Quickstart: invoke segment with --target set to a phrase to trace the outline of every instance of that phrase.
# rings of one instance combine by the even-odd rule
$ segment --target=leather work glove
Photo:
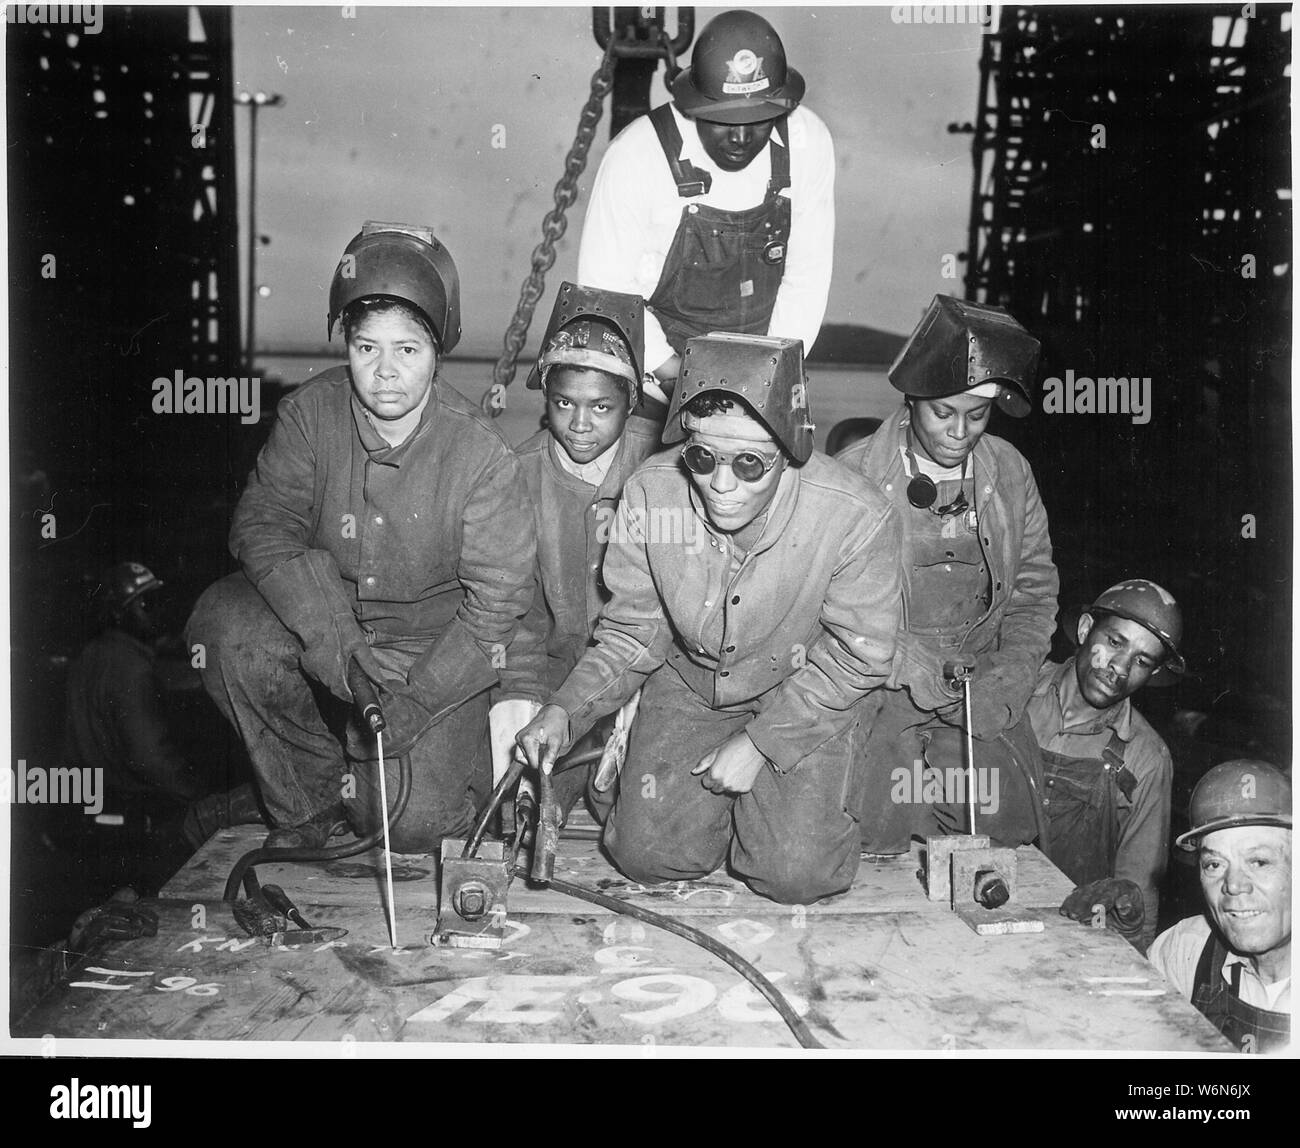
[[[1015,724],[1019,719],[1020,714],[1013,714],[1011,707],[1004,699],[1005,693],[1003,676],[990,657],[986,655],[976,658],[970,681],[971,705],[971,732],[977,740],[991,740]],[[938,715],[943,722],[961,729],[965,729],[965,709],[962,684],[944,681],[949,694],[955,697],[957,705],[940,711]]]
[[[343,590],[342,579],[334,557],[326,551],[310,550],[280,565],[259,583],[257,588],[279,619],[302,642],[301,666],[306,673],[343,701],[352,701],[352,695],[346,681],[349,664],[354,657],[368,677],[376,683],[384,681],[387,676],[374,657]]]
[[[113,899],[80,915],[73,924],[67,943],[67,950],[85,955],[109,940],[125,940],[156,936],[158,927],[158,914],[151,908],[134,903],[134,890],[125,890],[115,894]],[[118,899],[129,895],[133,900]]]
[[[1074,889],[1058,910],[1061,915],[1085,924],[1099,926],[1102,912],[1105,918],[1105,927],[1117,932],[1136,947],[1145,915],[1144,899],[1140,887],[1129,879],[1105,878]]]

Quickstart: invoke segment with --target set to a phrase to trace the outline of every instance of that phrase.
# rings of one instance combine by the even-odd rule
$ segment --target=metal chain
[[[516,310],[504,336],[504,350],[494,367],[492,384],[481,400],[481,407],[493,417],[498,417],[505,406],[505,390],[515,377],[518,357],[525,343],[534,310],[544,291],[545,276],[556,260],[555,246],[567,230],[566,213],[578,197],[578,181],[586,167],[587,156],[603,113],[603,104],[613,85],[615,39],[611,36],[599,68],[592,76],[589,96],[583,108],[575,138],[565,160],[565,170],[554,190],[554,208],[545,216],[542,226],[543,238],[531,254],[531,269],[523,284]]]

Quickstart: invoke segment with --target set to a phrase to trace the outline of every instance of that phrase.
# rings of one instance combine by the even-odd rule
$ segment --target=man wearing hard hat
[[[805,355],[812,347],[824,316],[832,269],[835,158],[830,134],[821,119],[801,104],[806,84],[799,72],[788,66],[782,41],[766,20],[748,11],[730,11],[713,18],[700,34],[689,65],[672,84],[673,100],[631,123],[610,145],[597,174],[581,237],[578,277],[583,284],[638,294],[647,299],[646,363],[664,390],[653,381],[646,387],[649,398],[664,401],[678,373],[685,340],[717,330],[802,339]]]
[[[1292,792],[1289,778],[1273,766],[1260,761],[1238,760],[1216,765],[1196,785],[1190,803],[1191,829],[1177,839],[1178,847],[1198,853],[1198,870],[1207,913],[1182,920],[1156,938],[1147,957],[1241,1052],[1262,1053],[1281,1051],[1290,1045],[1291,1015]]]
[[[1158,913],[1158,887],[1166,868],[1173,766],[1166,744],[1131,704],[1130,697],[1144,685],[1183,672],[1181,612],[1175,599],[1155,582],[1131,578],[1109,588],[1080,617],[1077,625],[1078,651],[1065,665],[1046,664],[1026,709],[1043,757],[1041,800],[1048,817],[1047,856],[1078,886],[1061,908],[1064,915],[1090,923],[1100,905],[1109,923],[1144,952],[1155,936]]]
[[[327,332],[341,324],[348,364],[324,372],[287,395],[234,515],[229,546],[243,569],[209,588],[191,615],[187,638],[204,649],[203,683],[245,742],[275,828],[268,846],[321,848],[346,812],[360,833],[378,828],[376,745],[351,714],[350,669],[355,666],[382,689],[389,793],[397,792],[396,758],[410,756],[413,791],[391,838],[396,850],[427,851],[471,828],[479,801],[491,791],[487,698],[509,640],[532,598],[536,532],[517,458],[479,409],[438,376],[438,363],[461,336],[458,276],[452,257],[428,228],[368,222],[347,246],[331,285]]]
[[[588,650],[519,739],[530,763],[546,768],[596,721],[622,706],[639,687],[643,692],[603,844],[616,865],[634,881],[652,883],[702,878],[725,863],[757,892],[781,903],[808,903],[849,888],[859,863],[861,777],[858,702],[885,681],[900,613],[896,514],[875,486],[814,451],[798,341],[736,335],[712,335],[688,340],[664,440],[683,446],[651,457],[628,479],[603,570],[611,594]]]

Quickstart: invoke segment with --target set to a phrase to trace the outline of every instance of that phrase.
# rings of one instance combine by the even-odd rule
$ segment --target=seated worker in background
[[[651,458],[627,481],[603,570],[610,594],[590,648],[518,740],[530,763],[546,768],[600,718],[643,689],[603,846],[613,861],[633,881],[653,883],[701,878],[725,863],[761,895],[783,903],[809,903],[849,888],[859,862],[859,702],[887,677],[900,612],[896,516],[876,487],[815,452],[798,341],[714,334],[688,341],[664,441],[686,445]]]
[[[205,687],[246,744],[274,829],[267,846],[321,848],[346,812],[359,832],[373,832],[380,824],[375,741],[355,720],[347,677],[353,662],[377,685],[388,724],[384,742],[389,798],[397,792],[397,759],[409,754],[413,778],[411,797],[390,838],[395,851],[433,851],[444,836],[465,836],[490,788],[488,690],[498,682],[497,665],[531,600],[535,547],[533,516],[517,458],[478,408],[438,377],[438,363],[460,338],[459,278],[450,255],[427,228],[369,222],[348,245],[331,285],[327,330],[341,323],[349,365],[328,370],[282,399],[274,428],[235,511],[229,543],[243,570],[209,587],[190,617],[188,640],[206,646]]]
[[[1189,802],[1192,829],[1178,838],[1178,847],[1198,853],[1198,868],[1207,914],[1186,918],[1156,937],[1147,955],[1152,964],[1241,1051],[1249,1053],[1279,1052],[1290,1046],[1291,1019],[1292,793],[1290,779],[1269,763],[1239,759],[1213,767],[1198,783]]]
[[[633,121],[609,146],[596,176],[581,235],[578,278],[584,284],[643,295],[651,306],[646,321],[647,413],[660,422],[680,367],[680,356],[687,338],[722,331],[802,339],[805,356],[812,348],[824,316],[832,271],[835,155],[826,124],[801,104],[805,79],[787,64],[782,41],[766,20],[748,11],[728,11],[712,19],[699,34],[690,64],[672,83],[673,101]]]
[[[561,683],[589,645],[600,611],[609,597],[601,571],[619,499],[629,475],[658,448],[659,426],[630,414],[638,403],[643,366],[644,300],[639,297],[564,282],[559,290],[538,358],[526,386],[544,391],[548,426],[516,449],[535,512],[538,546],[534,603],[507,651],[492,709],[494,777],[501,777],[516,749],[515,736]],[[590,771],[575,769],[556,775],[557,797],[564,812],[578,799]],[[608,732],[603,722],[596,737]]]
[[[843,464],[879,485],[895,507],[902,532],[903,611],[891,672],[863,746],[869,770],[863,817],[863,847],[871,853],[906,853],[911,837],[968,831],[962,693],[951,668],[972,666],[970,689],[975,746],[976,830],[1009,847],[1038,838],[1043,817],[1033,788],[1038,754],[1024,712],[1055,630],[1058,583],[1045,513],[1030,466],[1014,446],[986,432],[994,403],[1013,418],[1028,415],[1040,344],[1005,310],[937,295],[889,371],[890,383],[906,396],[903,405],[877,432],[836,456]]]
[[[1026,708],[1042,757],[1042,802],[1049,821],[1047,855],[1078,887],[1062,908],[1063,914],[1086,923],[1093,919],[1096,905],[1107,913],[1108,921],[1144,952],[1154,938],[1159,907],[1158,890],[1167,862],[1173,763],[1165,743],[1131,704],[1129,697],[1160,674],[1181,674],[1186,667],[1180,652],[1182,615],[1172,595],[1153,582],[1132,578],[1109,588],[1079,617],[1077,634],[1080,646],[1073,660],[1061,666],[1047,662]]]
[[[83,858],[108,887],[126,883],[151,896],[192,852],[181,832],[188,805],[202,794],[204,788],[169,731],[156,674],[156,646],[166,630],[159,618],[157,593],[164,584],[143,564],[127,561],[106,571],[96,596],[104,629],[81,650],[70,668],[67,684],[62,767],[100,771],[102,808],[84,816],[78,808],[78,847],[97,855]]]

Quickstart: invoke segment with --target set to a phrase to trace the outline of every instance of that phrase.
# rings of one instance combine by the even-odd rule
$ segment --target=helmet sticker
[[[728,75],[722,86],[723,93],[730,95],[746,95],[765,90],[770,87],[770,81],[763,71],[764,58],[758,56],[751,50],[746,48],[738,51],[727,63]]]

